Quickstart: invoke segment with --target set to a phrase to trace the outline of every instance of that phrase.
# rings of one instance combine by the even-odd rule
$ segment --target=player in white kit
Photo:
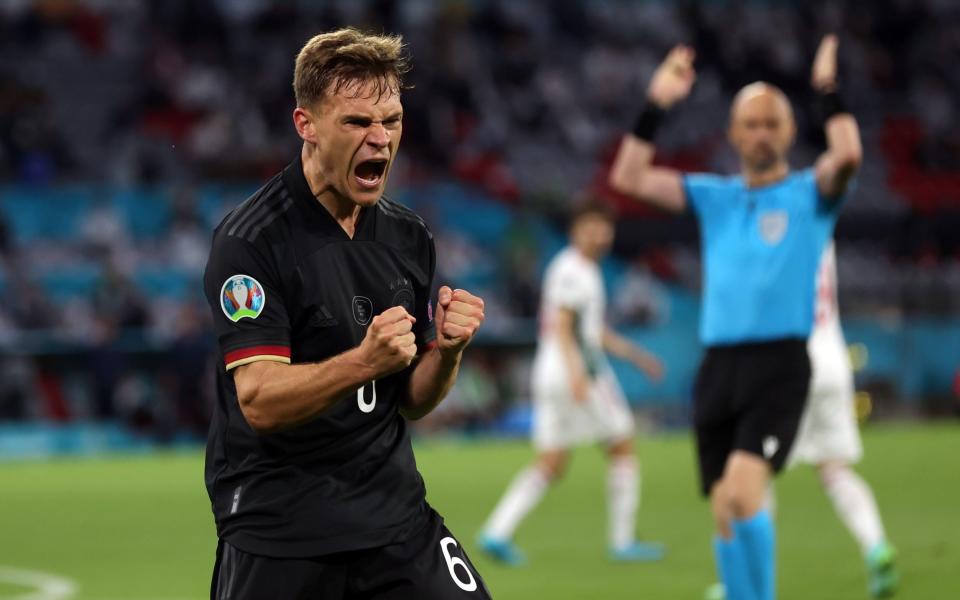
[[[834,246],[832,242],[824,251],[817,275],[816,319],[814,329],[808,341],[808,351],[812,364],[812,379],[806,407],[790,459],[792,464],[809,464],[817,469],[822,486],[841,520],[857,541],[868,567],[870,594],[879,599],[893,595],[899,580],[895,564],[895,551],[886,538],[876,501],[870,487],[851,467],[862,458],[863,450],[855,414],[853,372],[838,315],[836,262]]]
[[[612,331],[604,322],[606,295],[598,261],[611,249],[614,231],[613,218],[608,206],[588,203],[579,209],[571,221],[570,244],[551,261],[545,273],[541,300],[540,333],[531,376],[534,414],[532,437],[538,454],[534,464],[517,474],[480,534],[479,545],[490,557],[513,566],[523,563],[523,556],[510,540],[522,519],[536,506],[548,488],[564,474],[571,447],[593,442],[605,443],[609,458],[608,489],[609,545],[612,559],[627,561],[657,560],[664,553],[661,545],[638,542],[634,537],[635,517],[639,500],[640,473],[634,450],[634,418],[606,356],[607,352],[630,362],[652,379],[662,377],[662,366],[655,356]]]

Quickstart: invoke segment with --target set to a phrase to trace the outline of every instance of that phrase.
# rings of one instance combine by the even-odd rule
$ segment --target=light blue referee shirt
[[[708,346],[758,342],[794,337],[808,338],[814,321],[815,277],[822,251],[832,234],[842,199],[830,200],[820,196],[812,169],[791,173],[781,181],[762,187],[748,188],[741,176],[694,174],[683,176],[685,194],[700,223],[704,285],[700,333],[702,342]]]

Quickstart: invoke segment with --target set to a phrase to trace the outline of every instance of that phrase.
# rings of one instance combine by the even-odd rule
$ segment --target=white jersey
[[[807,346],[813,373],[806,407],[790,459],[791,463],[819,464],[831,460],[841,460],[852,463],[858,461],[862,454],[862,447],[855,415],[853,375],[848,352],[840,324],[838,309],[835,248],[832,242],[824,249],[817,275],[815,326]]]
[[[838,305],[835,245],[832,241],[824,250],[817,273],[815,310],[815,325],[808,344],[808,348],[814,371],[814,384],[827,378],[847,380],[852,377],[848,354],[840,323]]]
[[[840,329],[837,289],[837,272],[836,265],[835,244],[831,241],[825,248],[822,254],[816,277],[815,325],[814,332],[830,328]]]
[[[540,329],[531,382],[534,411],[532,434],[535,446],[541,450],[561,449],[592,442],[612,442],[631,437],[634,431],[634,420],[627,401],[604,354],[602,345],[606,297],[601,271],[597,263],[585,257],[571,246],[559,253],[548,266],[544,278],[540,311]],[[569,371],[562,353],[556,330],[557,315],[562,308],[575,313],[575,331],[580,352],[590,379],[588,396],[584,402],[576,402],[570,385]]]
[[[535,364],[549,369],[558,366],[562,369],[563,359],[556,333],[557,315],[562,308],[572,311],[576,315],[575,324],[577,341],[588,370],[593,375],[604,364],[602,341],[604,327],[606,296],[601,271],[597,263],[585,257],[573,247],[567,247],[552,260],[546,270],[541,294],[540,327]]]

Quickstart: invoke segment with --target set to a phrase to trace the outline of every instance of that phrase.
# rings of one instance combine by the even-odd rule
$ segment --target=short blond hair
[[[345,87],[368,82],[376,83],[373,93],[379,98],[388,93],[399,93],[403,86],[403,77],[409,70],[409,63],[402,37],[398,35],[370,35],[349,27],[316,35],[305,44],[296,57],[293,85],[297,107],[311,107],[329,95],[337,94]],[[361,88],[357,87],[356,94],[360,93]]]

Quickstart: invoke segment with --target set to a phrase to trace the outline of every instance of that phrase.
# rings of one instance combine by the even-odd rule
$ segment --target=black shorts
[[[714,483],[722,477],[728,456],[735,450],[746,451],[766,459],[776,473],[782,469],[795,439],[805,404],[811,377],[811,367],[805,339],[788,339],[769,342],[711,347],[707,351],[699,370],[695,384],[693,417],[698,449],[702,492],[707,496]]]
[[[309,559],[280,559],[246,553],[221,540],[218,546],[211,590],[211,600],[403,600],[412,599],[429,600],[466,599],[485,600],[491,597],[482,579],[468,558],[462,546],[452,535],[436,512],[432,511],[425,527],[404,542],[376,548],[342,553]]]

